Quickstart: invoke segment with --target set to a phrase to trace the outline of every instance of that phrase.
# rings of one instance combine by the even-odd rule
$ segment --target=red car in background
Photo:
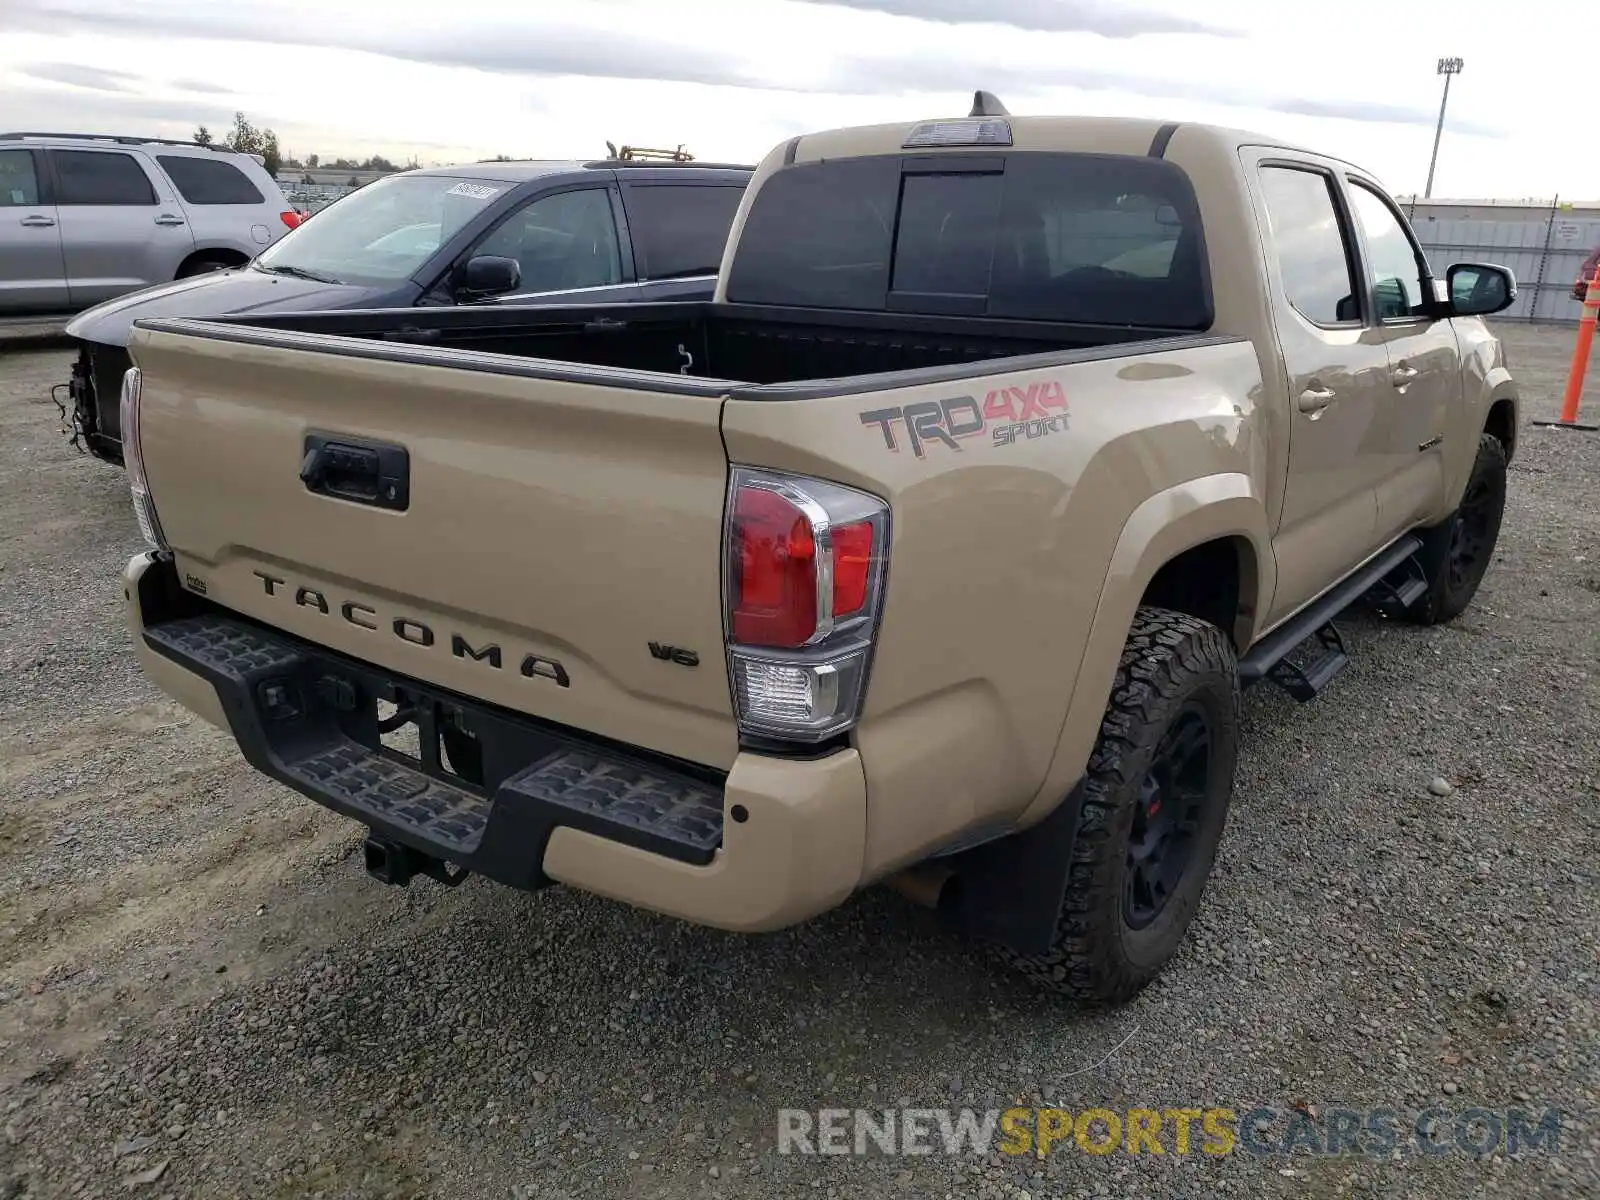
[[[1600,246],[1597,246],[1585,260],[1580,267],[1574,283],[1572,293],[1573,297],[1581,302],[1585,299],[1589,282],[1593,277],[1596,269],[1600,267]]]

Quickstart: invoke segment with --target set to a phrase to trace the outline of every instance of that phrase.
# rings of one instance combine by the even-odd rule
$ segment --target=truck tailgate
[[[536,363],[455,352],[449,366],[371,356],[350,340],[281,335],[264,344],[140,327],[130,349],[143,374],[141,436],[150,491],[185,585],[229,609],[374,665],[501,706],[713,767],[729,767],[738,747],[722,643],[721,548],[727,465],[719,430],[721,394],[710,382],[685,379],[674,391],[539,377]],[[385,481],[395,470],[385,446],[405,450],[403,509],[329,495],[301,479],[309,460],[336,489],[351,470],[362,480],[377,448]],[[307,460],[319,436],[358,452]]]

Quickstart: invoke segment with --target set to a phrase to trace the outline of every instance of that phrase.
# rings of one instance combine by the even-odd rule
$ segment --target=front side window
[[[536,200],[510,215],[470,252],[472,256],[489,255],[516,259],[521,266],[520,292],[541,292],[618,284],[622,278],[619,244],[608,191],[603,188],[588,188],[554,194]]]
[[[1352,179],[1350,190],[1353,208],[1362,230],[1367,250],[1367,265],[1380,319],[1403,319],[1425,314],[1424,270],[1418,252],[1397,215],[1372,189]]]
[[[291,274],[305,274],[335,282],[381,285],[410,278],[441,246],[513,186],[496,180],[464,179],[458,176],[396,175],[379,179],[339,199],[263,251],[253,262],[261,269]]]
[[[141,165],[130,155],[116,152],[55,150],[50,152],[58,179],[57,204],[61,206],[154,206],[158,199]]]
[[[1349,254],[1339,220],[1330,177],[1318,171],[1268,165],[1261,169],[1260,176],[1270,227],[1270,240],[1283,290],[1290,305],[1311,322],[1324,326],[1359,321],[1359,310]]]
[[[28,150],[2,150],[0,154],[0,207],[33,207],[40,203],[40,191],[35,160],[32,152]]]
[[[752,203],[729,274],[728,298],[734,302],[917,312],[957,312],[1008,318],[1196,330],[1210,326],[1211,300],[1198,207],[1186,175],[1174,164],[1142,156],[1018,152],[995,156],[865,157],[786,168],[767,179]]]

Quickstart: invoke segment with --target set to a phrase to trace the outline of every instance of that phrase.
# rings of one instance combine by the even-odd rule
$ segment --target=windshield
[[[372,285],[399,281],[412,275],[438,248],[512,185],[494,180],[467,180],[451,176],[397,175],[380,179],[339,200],[284,236],[253,261],[258,269],[337,282]]]

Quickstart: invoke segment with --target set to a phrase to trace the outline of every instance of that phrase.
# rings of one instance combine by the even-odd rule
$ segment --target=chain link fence
[[[1600,244],[1600,207],[1549,201],[1438,201],[1413,199],[1402,203],[1432,266],[1439,271],[1456,261],[1488,261],[1511,268],[1518,282],[1518,300],[1497,319],[1577,323],[1583,307],[1572,295],[1572,286],[1586,257]]]

